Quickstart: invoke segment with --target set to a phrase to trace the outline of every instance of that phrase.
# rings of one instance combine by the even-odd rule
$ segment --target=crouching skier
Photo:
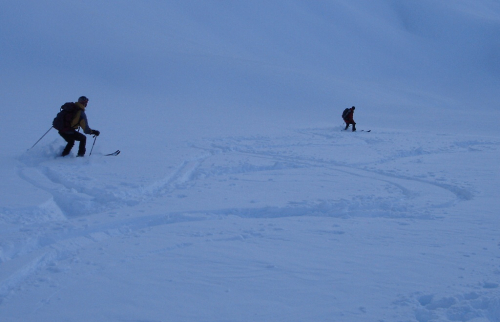
[[[352,130],[353,132],[356,131],[356,124],[353,118],[354,110],[355,110],[355,106],[352,106],[350,109],[348,108],[345,109],[342,115],[343,119],[346,124],[346,126],[344,130],[347,130],[350,124],[352,124]]]
[[[78,157],[84,157],[86,150],[86,136],[78,131],[77,130],[80,126],[85,134],[99,136],[100,132],[96,130],[92,130],[89,126],[85,112],[89,99],[85,96],[81,96],[76,103],[67,103],[62,106],[60,112],[54,121],[53,126],[57,129],[59,134],[67,143],[67,144],[62,153],[62,157],[69,154],[74,145],[75,141],[79,141]]]

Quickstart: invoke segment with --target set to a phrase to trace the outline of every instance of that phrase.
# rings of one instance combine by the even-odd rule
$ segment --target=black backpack
[[[75,115],[78,110],[78,108],[75,103],[69,102],[62,105],[60,111],[54,119],[53,122],[53,127],[59,131],[63,132],[72,130],[71,123],[74,118]]]
[[[351,109],[347,108],[343,111],[342,116],[342,118],[345,119],[350,111],[350,110]]]

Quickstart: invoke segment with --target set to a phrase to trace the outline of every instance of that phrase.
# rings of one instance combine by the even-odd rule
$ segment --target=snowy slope
[[[500,139],[436,135],[414,132],[377,131],[370,133],[341,132],[339,127],[297,129],[277,136],[228,137],[198,141],[171,151],[179,160],[164,160],[152,180],[150,171],[131,171],[126,154],[115,157],[92,157],[85,160],[47,158],[45,146],[20,159],[18,176],[48,194],[47,201],[31,209],[4,209],[2,243],[2,316],[8,320],[36,321],[56,319],[77,321],[256,320],[272,321],[333,320],[468,320],[474,317],[498,321],[499,252],[494,193],[499,174],[486,171],[499,156]]]
[[[0,170],[0,321],[500,321],[500,241],[498,235],[500,131],[498,106],[500,6],[497,1],[233,1],[90,1],[16,2],[0,4],[2,99]],[[101,130],[90,158],[58,157],[64,141],[52,130],[32,149],[27,151],[49,128],[58,106],[81,95],[91,98],[87,112],[91,127]],[[342,131],[341,111],[352,104],[357,106],[355,117],[361,132]],[[115,158],[103,155],[118,149],[123,152]],[[88,137],[88,152],[95,139]]]

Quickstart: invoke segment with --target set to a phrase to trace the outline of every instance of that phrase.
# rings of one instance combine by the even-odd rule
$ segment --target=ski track
[[[3,266],[4,276],[0,276],[0,303],[25,281],[52,263],[72,256],[78,249],[105,239],[131,233],[145,228],[196,220],[206,220],[212,217],[234,215],[249,218],[274,218],[296,216],[375,217],[429,219],[426,208],[445,208],[474,198],[473,190],[462,183],[458,184],[443,181],[430,175],[426,178],[413,174],[407,175],[383,167],[392,162],[404,159],[416,159],[439,154],[499,148],[500,142],[484,139],[458,141],[445,137],[438,143],[425,135],[412,139],[407,135],[387,131],[382,133],[372,132],[344,133],[332,128],[301,129],[282,137],[235,137],[206,140],[192,143],[191,148],[202,151],[199,156],[184,161],[166,176],[147,185],[133,188],[94,186],[91,178],[72,173],[74,165],[54,164],[50,161],[51,150],[37,159],[21,158],[17,172],[19,178],[50,194],[51,198],[38,206],[19,209],[0,209],[0,220],[8,224],[23,224],[26,228],[20,232],[12,231],[0,245],[0,262]],[[287,206],[210,209],[125,218],[93,226],[78,225],[78,218],[147,203],[180,190],[188,190],[201,182],[208,182],[222,176],[232,176],[261,173],[285,172],[299,169],[319,169],[326,173],[351,177],[354,181],[369,180],[385,184],[391,197],[367,196],[354,196],[350,199],[290,201]],[[474,292],[439,298],[431,294],[417,294],[400,297],[393,306],[416,306],[415,316],[418,321],[431,321],[441,314],[457,319],[491,316],[498,318],[500,314],[500,298],[488,294],[499,286],[495,284],[484,284]],[[365,160],[349,160],[349,150],[352,146],[369,149]],[[229,160],[226,164],[219,160]],[[434,191],[430,197],[428,191]]]

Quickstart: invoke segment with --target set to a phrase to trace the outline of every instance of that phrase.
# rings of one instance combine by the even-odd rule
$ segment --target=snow
[[[500,321],[500,247],[498,213],[499,156],[500,4],[494,0],[420,1],[363,0],[315,1],[286,0],[266,1],[20,1],[0,3],[1,143],[0,166],[0,321],[118,321],[122,322],[199,321]],[[89,157],[94,139],[88,136],[86,157],[58,157],[65,143],[50,126],[59,106],[84,94],[90,98],[87,113],[90,127],[102,131]],[[355,104],[355,119],[360,132],[343,131],[341,112]],[[47,134],[34,148],[28,149],[48,130]],[[118,149],[120,156],[103,156]]]

